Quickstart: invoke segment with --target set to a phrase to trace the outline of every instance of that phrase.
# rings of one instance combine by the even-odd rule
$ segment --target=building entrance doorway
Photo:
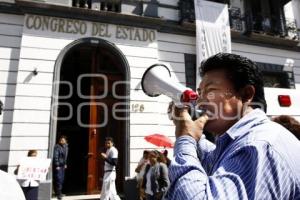
[[[65,176],[65,182],[63,192],[68,195],[85,194],[96,194],[101,192],[104,162],[100,156],[100,152],[105,152],[104,145],[104,139],[109,136],[113,138],[116,147],[119,151],[119,157],[117,169],[117,179],[116,183],[118,192],[123,192],[123,185],[127,167],[127,155],[126,134],[128,118],[126,112],[126,88],[126,66],[124,66],[124,60],[106,45],[86,43],[82,43],[70,49],[65,55],[61,64],[57,116],[56,139],[62,134],[67,136],[69,149],[68,164]]]

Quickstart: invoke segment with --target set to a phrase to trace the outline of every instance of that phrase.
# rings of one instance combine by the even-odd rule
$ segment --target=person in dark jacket
[[[58,144],[55,145],[54,150],[53,162],[54,178],[54,190],[55,194],[57,197],[57,199],[61,200],[62,198],[62,191],[64,180],[65,170],[67,167],[68,147],[66,136],[62,135],[59,137]]]
[[[163,162],[159,162],[159,158],[160,156],[158,151],[151,151],[148,156],[150,162],[151,163],[146,166],[144,175],[143,179],[142,188],[145,189],[146,196],[146,200],[161,200],[164,195],[169,187],[170,183],[168,176],[168,169],[165,163]]]

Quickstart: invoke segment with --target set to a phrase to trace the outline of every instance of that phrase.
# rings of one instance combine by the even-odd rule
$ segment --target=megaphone
[[[173,80],[169,69],[166,65],[162,64],[155,64],[147,68],[142,77],[141,85],[144,93],[151,97],[155,97],[161,95],[161,94],[165,95],[169,97],[174,101],[176,105],[188,104],[192,110],[193,113],[198,116],[202,114],[204,110],[195,109],[197,98],[198,100],[198,94],[191,89]]]
[[[192,101],[197,100],[198,96],[196,92],[195,92],[191,89],[184,86],[179,83],[175,82],[171,77],[171,73],[169,69],[166,65],[162,64],[155,64],[151,66],[144,72],[141,83],[142,89],[144,93],[151,97],[155,97],[160,95],[163,94],[169,97],[176,103],[182,102],[186,102],[187,103]]]

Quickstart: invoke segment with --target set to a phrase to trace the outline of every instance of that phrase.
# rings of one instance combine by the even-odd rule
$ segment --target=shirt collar
[[[239,137],[241,137],[248,133],[250,128],[262,123],[267,120],[269,120],[265,113],[262,110],[258,109],[254,109],[254,110],[244,116],[230,128],[228,129],[224,135],[227,135],[233,140]],[[224,136],[220,136],[220,140],[222,137]]]
[[[226,147],[236,139],[241,137],[247,134],[248,133],[250,128],[262,123],[267,120],[269,120],[266,115],[263,111],[259,109],[255,109],[250,112],[244,116],[230,128],[223,134],[217,137],[216,140],[216,148],[213,152],[213,153],[216,157],[223,152]]]

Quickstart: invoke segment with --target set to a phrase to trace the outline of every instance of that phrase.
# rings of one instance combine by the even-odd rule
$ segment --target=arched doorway
[[[104,138],[108,136],[113,137],[116,146],[119,151],[119,160],[117,168],[117,191],[122,193],[124,178],[128,173],[129,153],[128,137],[129,133],[129,86],[129,68],[125,57],[117,47],[107,41],[96,38],[85,38],[74,42],[66,47],[61,53],[56,63],[54,82],[59,84],[54,84],[52,105],[57,105],[52,107],[53,116],[51,120],[51,127],[50,133],[54,133],[51,137],[50,153],[52,157],[54,143],[56,139],[61,134],[68,136],[69,149],[68,166],[65,177],[64,192],[67,194],[92,194],[101,192],[104,162],[100,157],[100,152],[104,152]]]

